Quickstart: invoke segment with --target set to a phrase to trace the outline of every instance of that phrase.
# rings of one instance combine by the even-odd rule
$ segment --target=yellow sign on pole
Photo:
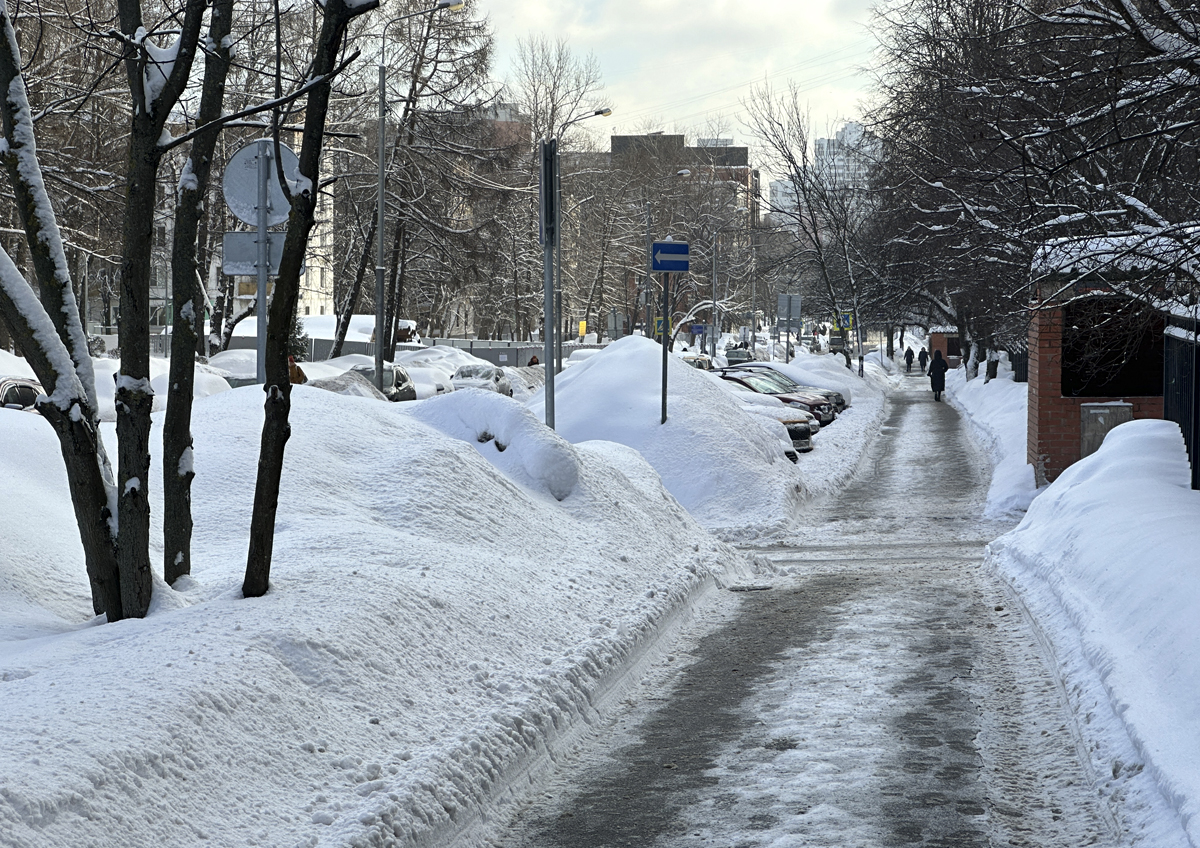
[[[587,324],[586,320],[580,320],[579,323],[579,336],[582,337],[586,336],[587,330]]]

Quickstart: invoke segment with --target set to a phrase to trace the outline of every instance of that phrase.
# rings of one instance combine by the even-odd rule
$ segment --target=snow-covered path
[[[837,498],[811,506],[803,530],[762,551],[784,572],[769,591],[721,595],[709,632],[681,651],[690,661],[612,722],[609,732],[547,788],[544,802],[528,806],[495,844],[510,848],[713,845],[718,846],[1066,846],[1123,844],[1115,818],[1098,794],[1076,725],[1023,607],[982,567],[983,545],[1006,527],[977,522],[986,490],[986,469],[951,406],[935,403],[916,377],[911,390],[894,394],[889,417],[861,472]]]

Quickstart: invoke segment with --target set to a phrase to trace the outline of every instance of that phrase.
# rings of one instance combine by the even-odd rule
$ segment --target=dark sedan
[[[753,370],[764,375],[768,378],[779,382],[785,391],[801,391],[823,395],[834,406],[835,412],[839,414],[845,410],[847,406],[844,396],[838,391],[800,384],[781,372],[774,369],[767,363],[747,363],[730,369],[731,371],[742,370]]]
[[[810,412],[819,422],[822,427],[826,426],[835,419],[834,406],[823,395],[802,391],[784,391],[780,384],[755,370],[743,370],[729,369],[721,372],[720,378],[736,383],[757,392],[774,396],[788,406]]]

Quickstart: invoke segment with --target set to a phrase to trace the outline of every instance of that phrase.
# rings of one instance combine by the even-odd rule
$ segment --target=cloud
[[[497,35],[499,76],[505,76],[518,39],[535,32],[554,38],[565,38],[578,54],[594,53],[599,60],[606,87],[606,101],[615,106],[614,125],[632,131],[635,125],[655,117],[669,124],[698,124],[711,113],[735,114],[755,83],[767,80],[782,88],[790,78],[807,91],[818,126],[837,117],[853,116],[864,82],[855,69],[868,60],[871,43],[861,24],[868,19],[869,0],[778,0],[769,4],[749,4],[742,0],[586,0],[574,4],[541,0],[487,0],[486,6]]]

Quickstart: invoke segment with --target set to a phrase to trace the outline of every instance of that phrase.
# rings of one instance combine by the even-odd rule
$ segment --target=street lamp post
[[[558,137],[549,137],[541,142],[541,176],[540,180],[543,253],[544,301],[543,340],[544,356],[546,425],[555,429],[554,400],[554,376],[556,372],[555,338],[558,333],[555,305],[555,252],[561,236],[561,187],[559,175]],[[570,126],[588,118],[611,115],[611,108],[603,107],[566,121],[558,130],[559,137]]]
[[[392,24],[417,16],[443,10],[457,11],[465,6],[464,0],[438,0],[433,7],[394,17],[385,23],[381,31],[380,58],[378,68],[378,152],[376,244],[377,250],[375,273],[376,316],[375,327],[375,382],[378,389],[383,390],[384,307],[384,286],[385,264],[384,234],[386,217],[385,208],[385,147],[386,125],[386,66],[384,62],[387,30]]]

